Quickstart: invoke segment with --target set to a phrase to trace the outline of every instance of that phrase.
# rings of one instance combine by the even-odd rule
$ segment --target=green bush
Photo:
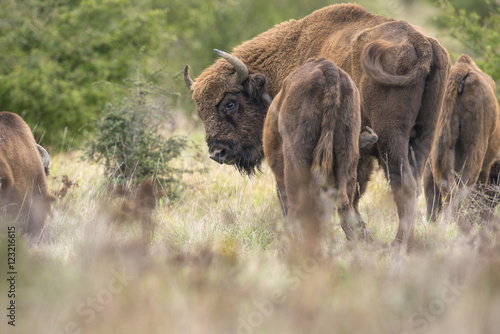
[[[170,194],[177,180],[177,176],[184,171],[171,166],[171,162],[181,154],[182,149],[187,147],[186,138],[177,136],[166,137],[167,130],[163,127],[169,115],[167,102],[168,94],[164,90],[160,90],[152,80],[153,75],[143,79],[139,74],[137,80],[130,80],[126,96],[116,102],[109,103],[103,112],[102,117],[95,125],[95,139],[90,142],[88,146],[87,157],[94,161],[103,163],[109,180],[116,185],[130,186],[141,182],[147,179],[152,179]]]
[[[490,10],[487,16],[481,17],[475,12],[469,12],[464,9],[455,9],[451,3],[445,0],[440,0],[439,3],[441,10],[441,14],[440,18],[447,28],[452,37],[459,41],[466,49],[465,53],[469,54],[480,68],[497,82],[497,97],[499,96],[500,66],[500,5],[487,0]]]
[[[462,9],[468,13],[474,12],[481,17],[486,17],[490,14],[491,6],[488,1],[482,0],[447,0],[454,8],[458,9]]]
[[[169,63],[158,79],[164,87],[182,93],[176,97],[186,113],[191,114],[195,108],[185,87],[180,73],[187,62],[190,66],[193,79],[218,57],[212,50],[216,48],[230,52],[232,48],[283,21],[291,19],[299,19],[315,10],[338,1],[324,0],[252,0],[168,0],[4,0],[0,8],[0,103],[2,110],[12,111],[22,115],[31,127],[36,127],[35,134],[37,139],[43,136],[44,145],[60,149],[65,132],[74,143],[79,144],[84,138],[85,130],[93,130],[88,125],[101,116],[101,112],[112,91],[109,87],[94,84],[101,81],[119,82],[131,76],[135,68],[136,55],[140,49],[145,48],[144,61],[148,68],[157,68],[168,59]],[[387,6],[380,1],[359,0],[360,3]]]
[[[182,70],[185,63],[190,63],[194,77],[217,58],[212,49],[217,48],[229,51],[233,47],[280,22],[292,18],[299,18],[330,2],[325,0],[283,0],[272,2],[261,0],[252,1],[234,0],[166,0],[5,0],[0,7],[0,103],[2,109],[21,114],[31,127],[36,127],[35,134],[37,138],[43,137],[44,145],[60,148],[65,132],[76,145],[84,138],[84,128],[98,117],[111,93],[109,87],[97,86],[93,83],[101,81],[119,82],[131,76],[135,67],[135,57],[140,49],[144,47],[146,51],[144,58],[150,68],[157,68],[169,58],[169,63],[161,79],[163,86],[184,93],[181,99],[189,113],[195,111],[181,76],[174,80],[175,75]]]
[[[37,125],[36,130],[37,137],[44,136],[45,145],[59,147],[66,128],[71,137],[78,141],[83,138],[82,128],[98,116],[111,91],[105,87],[96,87],[93,83],[103,80],[117,82],[128,77],[134,68],[135,56],[141,47],[147,46],[148,50],[158,48],[169,41],[170,36],[162,31],[165,12],[153,6],[153,1],[113,0],[94,1],[90,0],[77,1],[59,0],[10,0],[1,2],[0,11],[0,44],[2,51],[0,55],[0,104],[3,110],[8,110],[21,114],[31,126]]]

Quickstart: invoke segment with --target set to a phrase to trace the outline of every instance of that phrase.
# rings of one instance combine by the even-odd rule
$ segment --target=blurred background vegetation
[[[184,86],[180,72],[186,62],[191,66],[191,75],[195,77],[215,60],[214,48],[230,51],[233,47],[284,20],[301,18],[314,10],[336,2],[321,0],[252,0],[168,0],[4,0],[0,10],[0,109],[15,112],[23,116],[35,132],[36,138],[52,149],[62,149],[63,142],[82,143],[84,138],[92,137],[94,126],[110,101],[122,97],[128,91],[119,89],[120,84],[134,76],[139,61],[147,73],[164,66],[164,71],[155,76],[154,82],[168,93],[165,115],[176,109],[189,116],[196,113]],[[375,13],[407,20],[411,23],[423,26],[426,31],[439,33],[438,38],[449,50],[455,60],[457,55],[464,52],[471,54],[482,68],[496,80],[500,79],[499,51],[500,39],[500,19],[498,3],[486,0],[404,0],[378,1],[360,0],[359,3]],[[118,85],[107,85],[102,82],[110,82]]]

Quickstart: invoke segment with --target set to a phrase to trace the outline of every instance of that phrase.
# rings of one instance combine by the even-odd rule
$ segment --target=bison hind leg
[[[373,240],[371,233],[367,225],[363,220],[361,216],[351,205],[347,206],[342,204],[342,200],[340,198],[337,200],[338,204],[337,210],[341,221],[341,226],[344,231],[346,235],[347,240],[352,241],[356,241],[360,240],[366,242],[372,242]]]
[[[293,239],[297,240],[304,248],[306,252],[313,252],[318,249],[323,229],[324,207],[319,195],[319,190],[314,182],[312,182],[312,175],[306,173],[289,173],[286,177],[286,185],[285,183],[288,209],[287,229]]]

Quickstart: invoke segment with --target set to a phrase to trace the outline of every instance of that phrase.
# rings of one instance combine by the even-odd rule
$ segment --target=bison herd
[[[495,85],[492,79],[478,68],[469,56],[463,54],[453,67],[448,52],[434,39],[417,27],[406,22],[371,14],[358,5],[341,4],[325,7],[301,19],[284,22],[235,48],[231,54],[215,49],[221,58],[202,72],[195,81],[189,77],[187,64],[184,70],[184,80],[192,95],[205,129],[210,158],[222,164],[234,165],[242,174],[251,175],[256,173],[265,157],[275,177],[279,197],[285,215],[296,216],[301,200],[301,188],[314,189],[308,193],[317,196],[321,187],[334,189],[342,228],[350,241],[356,239],[360,229],[364,238],[372,238],[357,207],[377,163],[383,170],[392,190],[399,218],[399,226],[393,243],[408,246],[413,242],[418,197],[424,188],[429,220],[435,220],[452,190],[474,187],[483,188],[489,181],[498,179],[498,175],[489,175],[500,148],[499,107],[495,95]],[[21,118],[3,111],[0,115],[0,205],[3,215],[20,219],[29,233],[36,234],[41,229],[53,198],[47,191],[46,176],[48,162],[45,150],[36,144],[30,130]]]
[[[348,240],[356,238],[355,228],[367,229],[357,206],[377,162],[383,170],[392,190],[399,217],[399,225],[394,244],[409,246],[413,241],[418,198],[424,185],[429,219],[435,219],[451,190],[474,186],[484,188],[490,176],[490,168],[499,151],[498,116],[499,109],[493,80],[481,71],[468,56],[463,55],[452,68],[449,53],[439,43],[417,27],[404,22],[369,13],[358,5],[341,4],[325,7],[301,19],[284,22],[240,45],[230,54],[216,50],[222,58],[203,71],[195,81],[189,77],[187,64],[184,70],[184,77],[204,125],[210,157],[220,163],[233,165],[244,174],[253,175],[265,157],[276,178],[278,194],[285,214],[295,215],[299,209],[302,188],[329,186],[337,191],[337,211]],[[307,193],[317,195],[318,191]]]

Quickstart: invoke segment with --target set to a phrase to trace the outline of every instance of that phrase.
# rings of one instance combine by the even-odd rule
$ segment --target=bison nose
[[[220,150],[216,150],[214,153],[209,155],[210,158],[215,161],[221,164],[223,164],[227,157],[228,153],[227,149],[218,149]]]

